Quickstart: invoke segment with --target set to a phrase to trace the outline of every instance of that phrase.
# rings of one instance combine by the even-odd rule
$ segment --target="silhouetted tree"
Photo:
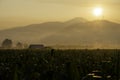
[[[16,45],[17,48],[23,48],[23,44],[20,42],[19,41]]]
[[[5,48],[11,48],[13,43],[11,39],[5,39],[2,43],[2,47]]]

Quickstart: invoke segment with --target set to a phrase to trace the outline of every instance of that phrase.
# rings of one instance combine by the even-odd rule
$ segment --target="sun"
[[[94,15],[100,17],[98,16],[102,16],[103,12],[103,9],[101,7],[97,7],[93,9],[93,13]]]

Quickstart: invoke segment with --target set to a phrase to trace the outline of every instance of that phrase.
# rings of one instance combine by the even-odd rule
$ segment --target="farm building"
[[[42,49],[46,47],[42,44],[31,44],[29,47],[29,49]]]

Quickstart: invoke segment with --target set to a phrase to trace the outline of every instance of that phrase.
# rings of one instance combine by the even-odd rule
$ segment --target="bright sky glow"
[[[111,20],[109,21],[119,22],[120,24],[120,0],[0,0],[0,30],[3,29],[4,29],[28,25],[33,24],[38,24],[42,22],[55,21],[64,21],[77,17],[81,17],[90,20],[95,20],[97,16],[97,18],[98,18],[104,15],[104,19]],[[100,8],[97,8],[98,7]]]
[[[98,7],[93,10],[93,14],[96,16],[101,16],[103,13],[103,9],[99,7]]]

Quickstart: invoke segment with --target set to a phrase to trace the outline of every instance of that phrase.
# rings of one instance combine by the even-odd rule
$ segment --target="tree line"
[[[1,44],[1,47],[0,48],[5,49],[14,49],[12,48],[18,49],[27,48],[27,44],[23,44],[22,42],[18,42],[14,45],[12,44],[14,44],[13,40],[9,39],[4,39]]]

